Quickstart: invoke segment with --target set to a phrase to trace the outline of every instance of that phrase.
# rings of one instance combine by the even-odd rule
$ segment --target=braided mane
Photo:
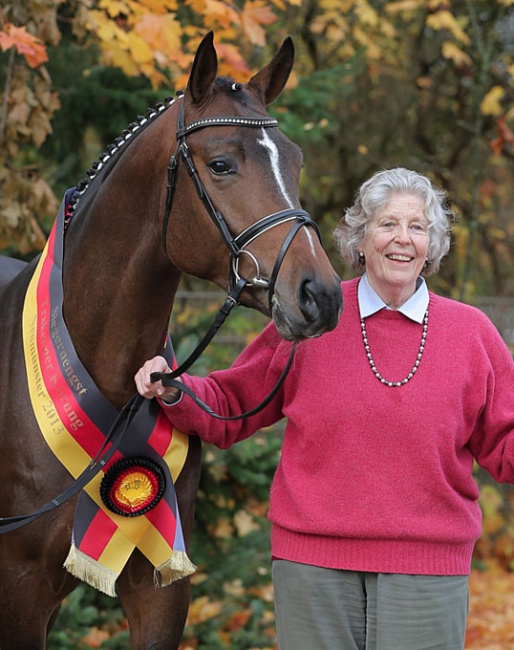
[[[69,206],[65,225],[68,224],[76,209],[83,195],[87,192],[92,182],[105,167],[110,163],[114,163],[120,153],[132,139],[136,135],[137,135],[167,109],[176,102],[175,98],[171,97],[167,97],[162,101],[158,102],[152,107],[148,108],[145,115],[138,115],[135,121],[131,122],[126,129],[122,131],[121,135],[114,140],[90,167],[87,171],[85,177],[76,184],[74,193]],[[177,96],[181,97],[183,93],[177,91]]]

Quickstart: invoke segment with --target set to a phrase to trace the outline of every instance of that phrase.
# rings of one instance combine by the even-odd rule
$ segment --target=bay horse
[[[244,85],[217,75],[217,55],[210,32],[197,49],[185,93],[152,108],[117,139],[76,187],[71,219],[66,223],[62,278],[64,319],[79,358],[106,399],[119,411],[135,392],[133,376],[145,360],[163,351],[175,295],[182,272],[206,279],[227,290],[232,276],[249,278],[237,300],[272,317],[283,339],[296,341],[321,335],[336,326],[342,304],[340,283],[306,214],[299,208],[298,183],[302,161],[300,149],[282,134],[265,109],[284,88],[294,62],[293,40],[287,38],[270,62]],[[38,260],[25,264],[0,258],[0,517],[5,518],[32,512],[71,485],[73,479],[47,446],[30,406],[21,329],[24,299]],[[76,497],[28,524],[0,536],[0,650],[43,650],[64,598],[75,588],[79,581],[62,567],[69,549]],[[189,605],[189,578],[183,578],[166,587],[155,588],[152,564],[135,548],[115,585],[129,624],[132,650],[173,650],[179,647]],[[200,440],[192,436],[184,466],[175,487],[186,543],[190,540],[201,459]]]

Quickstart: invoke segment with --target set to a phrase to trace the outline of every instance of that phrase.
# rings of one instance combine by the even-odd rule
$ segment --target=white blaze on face
[[[267,149],[270,157],[270,165],[276,181],[277,185],[285,200],[291,209],[295,207],[286,189],[283,177],[281,173],[279,152],[277,146],[269,136],[265,129],[262,129],[262,138],[256,141],[260,144],[266,149]],[[315,251],[311,231],[313,229],[306,228],[301,229],[307,234],[312,253],[315,255]]]

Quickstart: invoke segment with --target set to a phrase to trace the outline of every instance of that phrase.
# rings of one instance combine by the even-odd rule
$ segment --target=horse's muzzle
[[[314,338],[332,330],[337,326],[343,306],[342,290],[339,278],[335,276],[333,281],[328,284],[315,279],[305,278],[298,287],[295,308],[293,308],[294,302],[289,306],[284,304],[276,293],[273,297],[272,302],[272,316],[279,333],[286,340],[299,341],[308,338]]]

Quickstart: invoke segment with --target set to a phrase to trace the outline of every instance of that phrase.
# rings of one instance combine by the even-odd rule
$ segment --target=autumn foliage
[[[17,27],[10,23],[6,23],[0,33],[0,46],[3,51],[13,48],[24,57],[27,63],[31,68],[35,68],[48,60],[48,57],[44,43],[41,40],[27,32],[26,27]]]
[[[459,221],[455,228],[455,254],[435,281],[443,292],[468,301],[483,291],[500,295],[514,290],[512,280],[514,233],[509,207],[513,199],[509,173],[514,158],[513,137],[514,56],[511,48],[512,0],[390,0],[382,3],[371,0],[91,0],[30,2],[10,0],[0,8],[0,56],[3,62],[0,84],[0,249],[27,257],[41,249],[63,187],[61,160],[47,158],[57,152],[65,159],[64,144],[74,153],[85,154],[96,127],[74,120],[74,139],[60,142],[57,121],[72,122],[68,97],[105,69],[117,70],[124,78],[145,81],[156,97],[184,87],[196,48],[205,31],[214,29],[222,73],[244,82],[288,33],[294,36],[297,53],[294,73],[276,111],[287,134],[301,144],[307,161],[302,181],[303,202],[324,230],[330,232],[362,180],[378,167],[394,163],[419,168],[449,190]],[[83,55],[74,77],[68,77],[68,87],[62,87],[59,57],[73,49]],[[136,116],[126,111],[125,125]],[[74,175],[68,176],[68,185],[80,180]],[[96,142],[96,153],[109,142]],[[493,185],[494,191],[483,196],[482,192]],[[83,158],[84,170],[92,162]]]
[[[164,0],[46,0],[42,2],[6,0],[0,10],[0,251],[28,259],[42,249],[64,188],[77,183],[92,161],[124,127],[156,100],[184,87],[198,42],[208,30],[214,30],[221,73],[243,82],[266,61],[287,34],[294,36],[296,64],[287,89],[271,109],[286,134],[303,148],[305,164],[301,180],[301,201],[323,231],[325,245],[341,277],[348,277],[329,236],[360,183],[378,168],[399,165],[419,169],[448,190],[457,218],[452,251],[432,285],[441,293],[472,302],[485,295],[506,299],[514,297],[514,51],[513,44],[514,0]],[[193,597],[182,650],[242,650],[276,648],[268,542],[267,495],[280,448],[280,431],[266,432],[226,453],[209,449],[205,456],[192,556],[201,569],[194,578]],[[477,546],[471,582],[471,605],[466,648],[488,650],[513,648],[514,578],[514,498],[510,488],[499,488],[478,473],[485,531]],[[51,649],[128,648],[128,626],[118,605],[81,586],[67,601],[52,636]],[[191,346],[204,329],[211,307],[196,310],[186,303],[176,310],[174,326],[176,348]],[[227,344],[221,354],[202,355],[200,371],[227,365],[237,352]],[[263,323],[236,316],[233,330],[247,342]],[[502,332],[514,350],[511,319]]]
[[[28,161],[25,154],[32,147],[40,147],[52,133],[52,120],[60,107],[59,96],[52,89],[53,84],[46,64],[49,59],[48,50],[59,46],[62,36],[60,25],[86,50],[96,47],[101,65],[119,68],[126,76],[145,76],[155,89],[162,87],[180,88],[185,85],[196,47],[207,29],[215,29],[219,40],[218,49],[222,62],[219,73],[232,75],[236,78],[248,77],[250,72],[244,59],[245,47],[265,46],[265,27],[275,21],[274,8],[298,4],[299,0],[279,0],[269,3],[258,0],[249,0],[240,7],[236,2],[212,0],[106,0],[71,3],[71,11],[59,0],[31,4],[15,0],[0,7],[0,48],[7,54],[0,126],[0,157],[3,163],[0,178],[2,193],[0,200],[0,250],[12,248],[23,255],[42,249],[45,239],[39,222],[46,216],[53,215],[58,204],[51,187],[37,166]]]

